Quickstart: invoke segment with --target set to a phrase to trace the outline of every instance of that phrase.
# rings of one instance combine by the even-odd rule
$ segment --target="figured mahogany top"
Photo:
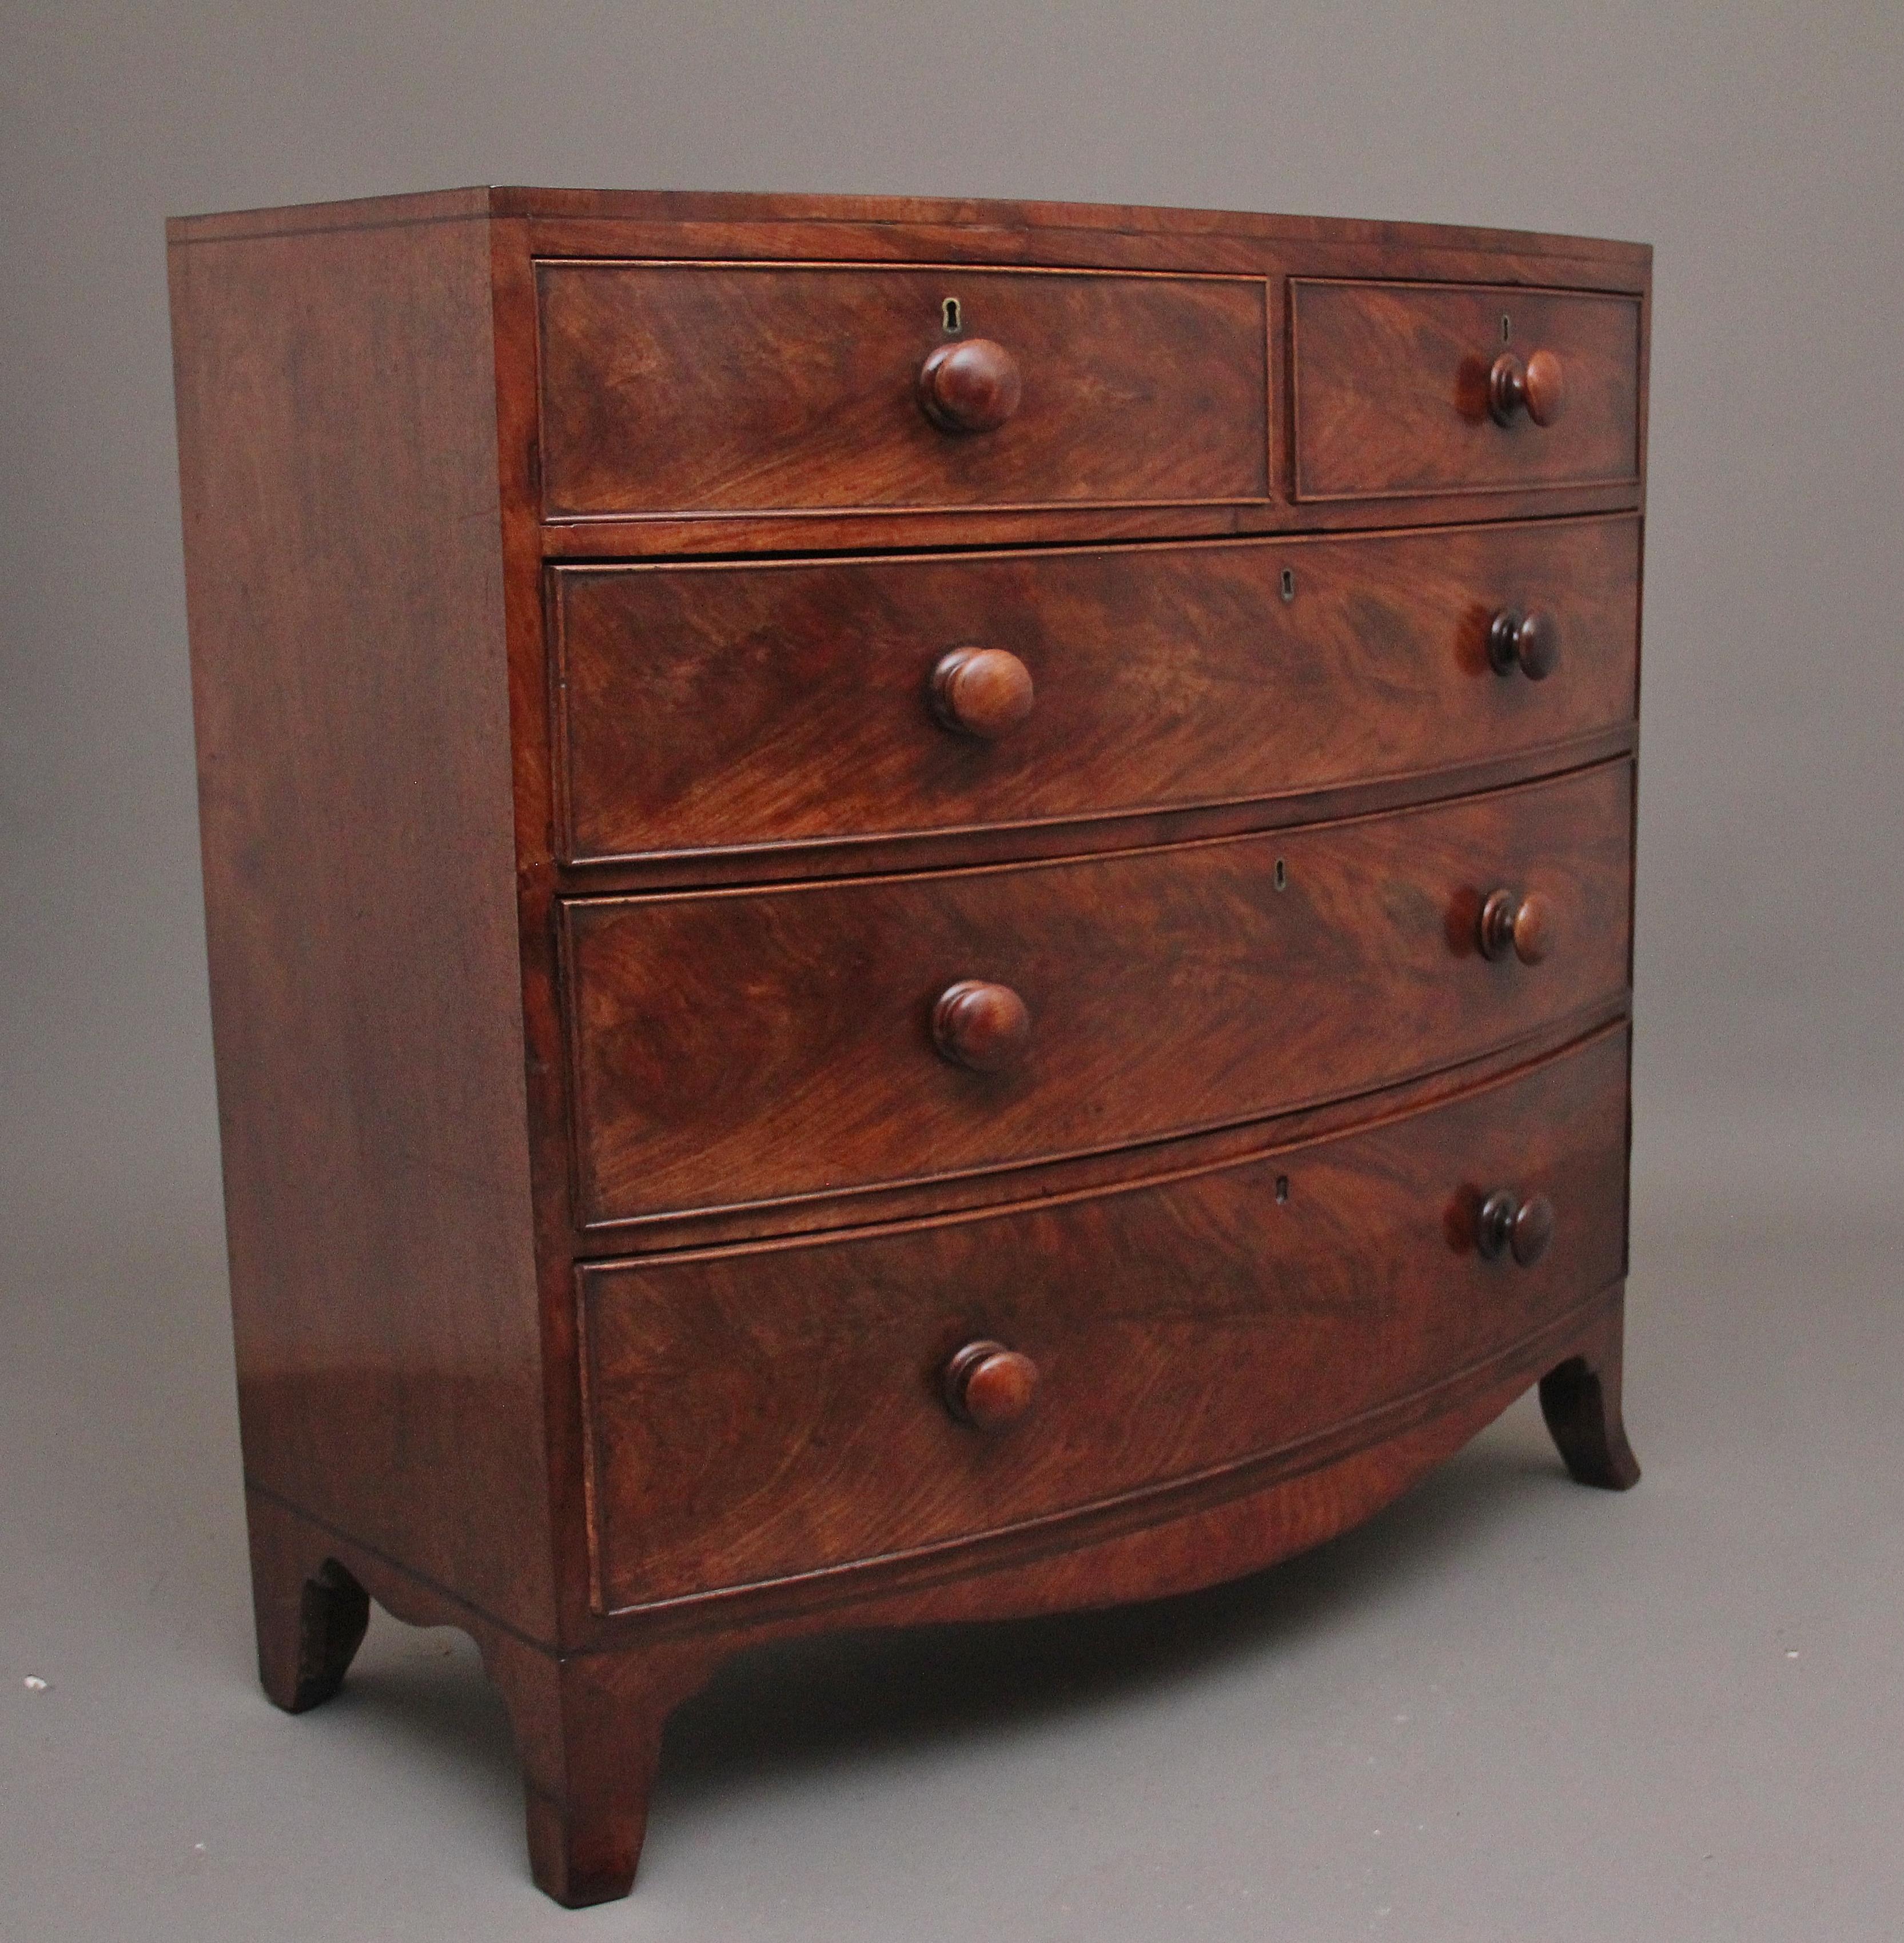
[[[486,216],[557,221],[885,225],[1009,231],[1087,231],[1138,235],[1228,236],[1279,242],[1315,242],[1514,250],[1517,253],[1591,259],[1644,268],[1652,261],[1650,244],[1555,234],[1413,223],[1199,209],[982,198],[945,198],[668,190],[607,190],[477,186],[435,192],[174,217],[167,226],[169,241],[203,241],[271,232],[289,234],[371,225]]]

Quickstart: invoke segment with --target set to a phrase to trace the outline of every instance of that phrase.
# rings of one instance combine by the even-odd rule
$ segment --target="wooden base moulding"
[[[771,1641],[831,1629],[1002,1619],[1100,1607],[1193,1591],[1275,1564],[1366,1520],[1468,1441],[1537,1380],[1543,1413],[1571,1475],[1581,1484],[1623,1490],[1638,1480],[1620,1413],[1623,1285],[1615,1285],[1532,1340],[1381,1414],[1377,1441],[1344,1455],[1338,1436],[1273,1454],[1266,1481],[1240,1496],[1190,1500],[1130,1530],[1113,1529],[1072,1545],[1053,1533],[1040,1551],[1006,1562],[894,1571],[884,1588],[726,1623],[682,1615],[624,1622],[598,1647],[567,1654],[533,1641],[255,1487],[247,1493],[260,1676],[269,1696],[292,1713],[316,1706],[337,1692],[366,1628],[370,1598],[410,1625],[456,1626],[473,1638],[508,1711],[524,1768],[530,1866],[539,1886],[571,1908],[616,1899],[631,1890],[643,1843],[666,1718],[731,1656]]]

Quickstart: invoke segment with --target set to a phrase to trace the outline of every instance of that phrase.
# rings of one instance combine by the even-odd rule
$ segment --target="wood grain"
[[[539,272],[545,508],[554,519],[705,511],[1210,502],[1263,499],[1267,493],[1268,438],[1265,287],[1260,280],[908,269],[548,262]],[[946,341],[942,308],[948,297],[960,303],[964,335],[999,341],[1022,374],[1022,400],[1008,421],[981,434],[948,434],[921,410],[917,390],[921,366]]]
[[[1599,265],[1604,287],[1650,267],[1651,246],[1629,241],[1505,229],[1245,211],[1012,199],[512,186],[484,186],[208,213],[170,219],[167,234],[175,240],[228,240],[488,215],[533,224],[545,234],[643,233],[675,244],[655,254],[694,255],[709,230],[751,237],[759,253],[827,256],[833,252],[806,246],[815,233],[892,256],[946,239],[980,259],[1013,256],[1044,232],[1058,239],[1092,238],[1099,256],[1115,255],[1121,244],[1147,246],[1154,254],[1187,244],[1211,250],[1230,243],[1356,250],[1405,264],[1423,254],[1456,254],[1512,262],[1554,259]],[[776,231],[790,237],[776,253],[769,246]]]
[[[345,1576],[410,1624],[459,1626],[473,1638],[507,1707],[524,1767],[531,1865],[538,1886],[570,1905],[625,1895],[633,1884],[667,1715],[726,1658],[763,1644],[837,1626],[916,1624],[1028,1615],[1187,1591],[1276,1562],[1350,1528],[1399,1496],[1548,1371],[1611,1371],[1613,1386],[1601,1393],[1617,1417],[1623,1292],[1617,1284],[1528,1337],[1331,1437],[1310,1440],[1206,1478],[1196,1490],[1169,1494],[1169,1516],[1141,1496],[1035,1527],[739,1593],[594,1621],[594,1650],[560,1654],[526,1640],[435,1584],[254,1490],[248,1497],[262,1628],[299,1611],[301,1588]],[[296,1639],[260,1635],[265,1652],[294,1653]]]
[[[1624,988],[1627,965],[1629,775],[1618,765],[1446,806],[1312,829],[1067,862],[735,892],[569,901],[562,904],[582,1217],[585,1226],[968,1172],[1172,1136],[1364,1090],[1480,1054]],[[935,1055],[931,1014],[946,987],[968,977],[1009,985],[1034,1021],[1023,1057],[1007,1072],[972,1073]],[[1485,960],[1478,940],[1484,898],[1503,881],[1540,893],[1550,909],[1549,956],[1537,968]]]
[[[1510,755],[1630,721],[1634,711],[1639,546],[1638,521],[1618,517],[1356,537],[904,558],[551,569],[559,770],[565,778],[565,854],[573,861],[843,842],[1102,818],[1272,797]],[[1030,672],[1036,703],[994,741],[948,732],[932,708],[932,674],[947,650],[963,646],[1009,652]],[[1538,609],[1559,639],[1559,666],[1539,684],[1492,672],[1488,637],[1497,612]]]
[[[1569,1468],[1593,1484],[1632,1481],[1619,1404],[1638,518],[1643,492],[1650,252],[1638,246],[1451,228],[1055,204],[478,189],[175,222],[169,229],[213,1000],[260,1674],[281,1704],[316,1705],[342,1680],[371,1598],[476,1637],[521,1746],[535,1879],[571,1905],[628,1889],[669,1710],[732,1651],[818,1628],[997,1616],[1156,1595],[1254,1570],[1368,1517],[1534,1382]],[[1480,421],[1501,304],[1526,378],[1506,427]],[[1479,954],[1481,903],[1519,914],[1497,962]]]
[[[1291,284],[1294,496],[1302,500],[1384,498],[1464,489],[1515,489],[1601,483],[1639,484],[1641,305],[1626,296],[1483,287],[1291,280]],[[1565,408],[1555,424],[1542,426],[1523,415],[1503,425],[1490,413],[1489,371],[1503,350],[1558,356],[1565,373]]]
[[[210,987],[241,1414],[247,1477],[478,1601],[511,1624],[548,1636],[555,1624],[530,1177],[498,520],[489,241],[482,222],[450,220],[177,246],[170,251],[174,338]]]
[[[929,1547],[1184,1479],[1344,1423],[1531,1332],[1620,1275],[1626,1192],[1625,1043],[1616,1035],[1502,1085],[1385,1127],[1166,1183],[984,1218],[584,1269],[581,1271],[600,1598],[620,1609]],[[980,1436],[950,1417],[938,1392],[947,1358],[969,1339],[995,1339],[1036,1362],[1037,1404],[1003,1435]],[[1533,1268],[1482,1258],[1473,1238],[1482,1195],[1500,1177],[1548,1196],[1558,1211],[1552,1247]]]

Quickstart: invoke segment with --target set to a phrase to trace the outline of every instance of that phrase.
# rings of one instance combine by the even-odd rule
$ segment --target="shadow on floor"
[[[741,1779],[764,1782],[921,1746],[1008,1733],[1027,1721],[1075,1715],[1197,1679],[1237,1660],[1285,1649],[1362,1604],[1393,1598],[1424,1576],[1452,1569],[1533,1493],[1573,1490],[1535,1423],[1499,1426],[1368,1524],[1295,1560],[1203,1592],[1098,1612],[821,1636],[757,1649],[731,1662],[669,1722],[657,1794],[671,1813],[691,1812]],[[451,1785],[455,1775],[513,1825],[519,1818],[519,1773],[506,1714],[462,1636],[413,1631],[379,1615],[364,1659],[326,1715],[374,1727]]]
[[[1390,1598],[1419,1575],[1459,1567],[1464,1547],[1537,1491],[1574,1489],[1542,1436],[1539,1450],[1524,1435],[1493,1437],[1469,1449],[1368,1524],[1312,1552],[1254,1575],[1198,1592],[1097,1612],[822,1636],[758,1648],[723,1667],[707,1689],[678,1709],[667,1730],[659,1791],[674,1806],[717,1792],[736,1775],[767,1777],[940,1741],[1005,1732],[1027,1720],[1075,1714],[1198,1678],[1238,1659],[1273,1652],[1333,1622],[1359,1602]]]

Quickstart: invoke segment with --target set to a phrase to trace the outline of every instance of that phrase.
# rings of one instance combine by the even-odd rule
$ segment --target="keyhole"
[[[1273,887],[1279,893],[1287,889],[1288,876],[1285,860],[1279,857],[1275,864],[1273,874]]]
[[[1281,597],[1285,603],[1292,602],[1295,594],[1295,578],[1293,569],[1285,567],[1281,572],[1280,582]]]
[[[1511,339],[1511,318],[1509,314],[1503,313],[1500,321],[1500,336],[1503,345]]]
[[[947,296],[943,301],[943,327],[947,334],[957,334],[962,327],[960,300],[955,297]]]
[[[1275,1184],[1275,1199],[1279,1205],[1286,1205],[1289,1199],[1290,1184],[1288,1176],[1277,1176]]]

